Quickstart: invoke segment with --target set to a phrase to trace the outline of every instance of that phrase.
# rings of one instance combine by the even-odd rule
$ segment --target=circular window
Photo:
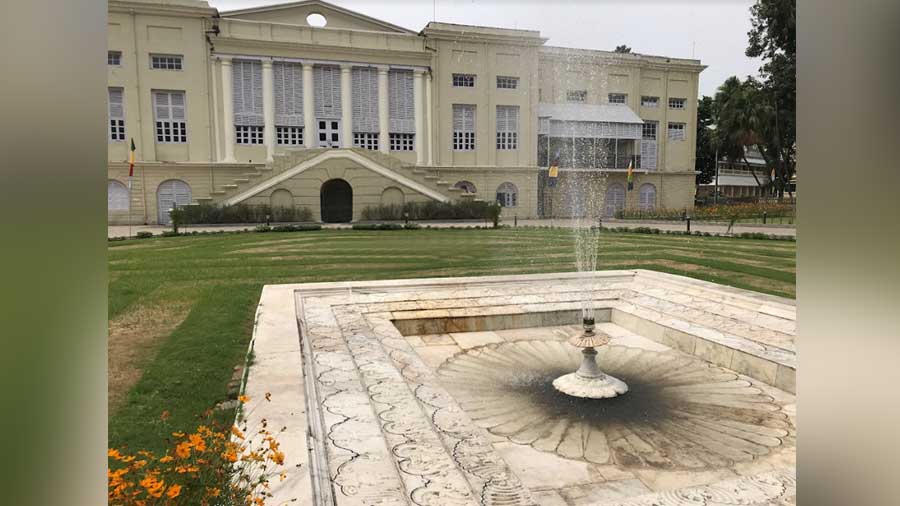
[[[324,27],[327,23],[327,19],[321,14],[317,13],[313,13],[308,15],[306,19],[308,25],[315,27]]]

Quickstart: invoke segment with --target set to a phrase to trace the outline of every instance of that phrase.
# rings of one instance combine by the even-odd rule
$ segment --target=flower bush
[[[266,205],[258,205],[238,204],[230,206],[219,206],[206,204],[191,206],[185,206],[173,210],[171,214],[173,222],[179,225],[198,224],[227,224],[250,223],[264,223],[268,214],[270,222],[308,222],[312,220],[312,211],[304,207],[274,207]]]
[[[113,506],[264,506],[269,497],[270,479],[284,480],[286,476],[284,469],[285,457],[273,431],[269,430],[267,421],[263,419],[257,427],[222,426],[207,412],[207,423],[199,425],[193,433],[173,432],[164,456],[141,450],[132,453],[124,449],[109,448],[108,453],[108,505]],[[249,398],[240,396],[241,404],[248,402]],[[161,417],[164,422],[168,416],[165,411]],[[270,402],[271,396],[266,394],[265,401]]]
[[[361,215],[362,220],[372,221],[383,220],[392,220],[397,221],[405,219],[407,214],[410,220],[478,220],[490,218],[491,214],[491,202],[477,201],[458,201],[445,203],[433,201],[425,202],[408,202],[402,205],[387,205],[367,206],[362,210]]]

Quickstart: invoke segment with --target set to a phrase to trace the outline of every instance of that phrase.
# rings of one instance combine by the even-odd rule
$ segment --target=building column
[[[427,164],[432,167],[434,164],[432,137],[433,110],[432,97],[432,76],[430,72],[425,75],[425,93],[426,97],[425,116],[425,129],[427,148]]]
[[[262,63],[263,108],[264,120],[264,143],[266,147],[266,161],[271,163],[274,159],[275,147],[275,141],[276,137],[275,133],[274,100],[273,61],[269,58],[265,58]]]
[[[313,64],[304,62],[302,66],[303,102],[304,126],[304,144],[306,148],[312,148],[316,146],[315,140],[317,131],[314,110]]]
[[[220,57],[222,73],[223,102],[224,142],[225,151],[224,162],[233,163],[236,161],[235,156],[235,134],[233,104],[233,80],[232,61],[230,57]]]
[[[352,74],[352,67],[348,64],[341,64],[341,71],[341,147],[346,148],[353,147],[353,142],[352,135],[353,131],[352,124],[352,86],[351,82]]]
[[[416,165],[424,165],[426,161],[425,155],[424,130],[423,103],[423,75],[424,71],[420,69],[414,69],[414,76],[413,98],[414,106],[414,121],[415,125],[414,148],[416,152]]]
[[[388,154],[390,150],[389,147],[389,109],[388,86],[388,66],[378,66],[378,104],[379,126],[379,151]]]

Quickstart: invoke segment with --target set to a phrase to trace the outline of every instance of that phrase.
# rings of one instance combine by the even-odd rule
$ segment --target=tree
[[[775,169],[776,176],[773,182],[780,197],[796,170],[796,9],[795,0],[759,0],[751,8],[751,29],[748,33],[747,56],[762,58],[764,63],[760,70],[761,79],[756,100],[771,108],[770,126],[761,132],[763,138],[759,144],[761,154],[769,166]]]
[[[762,151],[762,145],[771,134],[771,125],[773,118],[773,112],[763,98],[760,82],[750,77],[744,82],[732,75],[719,88],[715,96],[716,110],[718,114],[718,121],[715,139],[719,147],[719,152],[730,164],[743,163],[753,176],[759,186],[764,186],[769,183],[763,183],[759,178],[754,167],[750,165],[746,157],[746,148],[753,146]]]
[[[696,184],[707,184],[712,182],[715,176],[716,132],[713,127],[717,122],[717,102],[711,97],[705,96],[698,102],[697,117],[696,167],[700,171],[696,179]]]
[[[614,51],[616,53],[631,53],[632,48],[628,46],[623,44],[624,45],[617,45]]]

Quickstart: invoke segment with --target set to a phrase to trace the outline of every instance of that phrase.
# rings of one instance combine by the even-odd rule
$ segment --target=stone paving
[[[290,474],[283,482],[273,479],[274,504],[297,498],[302,505],[456,505],[732,505],[795,504],[795,437],[796,309],[793,301],[672,275],[641,270],[467,278],[447,278],[265,286],[258,310],[246,394],[252,397],[271,392],[273,402],[260,405],[250,416],[287,429],[280,436]],[[610,400],[571,399],[549,386],[553,378],[577,369],[581,354],[564,340],[581,330],[574,325],[585,293],[593,298],[599,328],[614,338],[598,350],[601,368],[629,383],[629,393]]]

